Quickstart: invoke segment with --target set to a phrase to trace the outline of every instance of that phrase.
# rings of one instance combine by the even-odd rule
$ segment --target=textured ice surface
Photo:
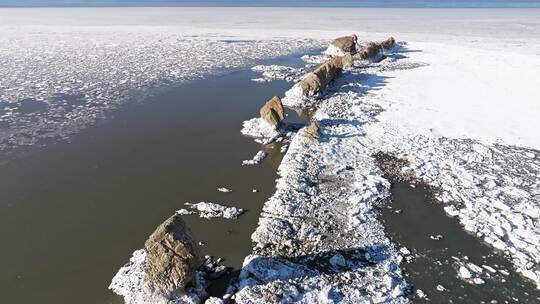
[[[297,81],[306,71],[302,68],[295,68],[286,66],[274,65],[258,65],[251,68],[254,72],[260,72],[263,78],[252,79],[255,81],[266,82],[279,79],[279,80],[292,81]]]
[[[187,32],[172,28],[150,27],[27,27],[1,27],[0,46],[0,132],[0,149],[14,146],[35,144],[40,138],[53,137],[67,138],[74,133],[103,117],[125,102],[143,99],[149,88],[198,78],[229,69],[239,68],[253,64],[256,60],[278,56],[320,45],[319,41],[304,39],[272,40],[231,40],[217,36],[204,38],[191,35]]]
[[[403,297],[406,286],[398,266],[408,255],[405,249],[397,251],[384,235],[381,225],[376,219],[376,203],[387,195],[388,185],[375,165],[371,155],[381,151],[394,153],[410,162],[409,171],[440,191],[436,194],[448,213],[458,217],[465,228],[509,255],[519,272],[539,284],[539,201],[540,153],[533,149],[497,144],[497,139],[478,129],[468,134],[484,140],[447,138],[436,132],[424,132],[435,120],[430,120],[428,111],[420,106],[436,101],[439,73],[449,71],[429,68],[449,59],[448,49],[435,44],[424,50],[414,44],[402,44],[378,62],[362,62],[346,72],[320,96],[291,103],[289,98],[284,99],[285,105],[318,107],[314,117],[321,125],[321,138],[318,143],[295,135],[280,167],[276,193],[266,202],[258,227],[252,237],[255,244],[252,255],[246,258],[235,298],[238,303],[252,303],[261,298],[269,302],[291,302],[306,303],[331,302],[358,303],[368,299],[385,302],[408,301]],[[466,111],[485,106],[485,99],[478,99],[467,90],[453,93],[464,100],[444,105],[453,109],[446,112],[448,122],[442,132],[455,134],[451,120],[460,122],[470,119]],[[456,263],[456,274],[470,284],[481,284],[495,275],[491,266],[483,267],[464,261]],[[470,67],[487,52],[483,49],[465,48],[452,56],[471,57],[463,65]],[[528,76],[532,71],[530,66],[519,77],[513,73],[513,82],[535,82]],[[476,74],[460,75],[460,82],[479,82]],[[488,100],[501,101],[493,82]],[[516,88],[498,82],[498,87],[510,95]],[[415,84],[420,77],[425,82],[412,92],[408,83]],[[477,120],[494,122],[498,116],[479,116]],[[490,58],[505,58],[509,54],[493,52]],[[410,107],[406,116],[394,116],[404,107]],[[530,108],[532,95],[523,95],[529,99],[519,101]],[[473,70],[477,73],[491,73],[489,68],[483,72],[479,66]],[[528,120],[538,111],[534,110],[522,118]],[[520,69],[526,68],[524,61],[516,60]],[[415,125],[418,118],[424,119],[424,125]],[[383,258],[370,260],[382,252]],[[445,81],[453,81],[449,73]],[[528,129],[523,135],[534,134]],[[494,79],[485,74],[486,81]],[[454,65],[451,69],[462,69]]]

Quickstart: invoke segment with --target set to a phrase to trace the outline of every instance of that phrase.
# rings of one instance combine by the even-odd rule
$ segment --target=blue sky
[[[338,0],[334,1],[330,0],[240,0],[201,0],[197,1],[189,0],[159,0],[155,1],[149,0],[0,0],[0,6],[110,6],[309,6],[332,7],[540,7],[540,0],[435,0]]]

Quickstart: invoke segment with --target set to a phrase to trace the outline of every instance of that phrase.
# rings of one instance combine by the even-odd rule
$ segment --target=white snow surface
[[[382,177],[371,156],[369,149],[362,144],[363,125],[357,118],[345,118],[344,107],[348,106],[349,99],[331,97],[321,102],[325,107],[318,110],[316,115],[322,128],[321,141],[313,141],[300,136],[292,137],[290,146],[278,170],[279,176],[276,193],[265,203],[258,227],[252,236],[255,246],[252,254],[245,259],[238,291],[235,295],[235,303],[256,303],[259,298],[268,302],[307,303],[361,303],[367,301],[394,303],[406,303],[405,291],[407,286],[399,267],[402,258],[384,233],[383,225],[377,220],[374,204],[388,193],[389,184]]]
[[[386,249],[386,258],[371,266],[378,269],[375,273],[385,273],[401,286],[406,285],[397,266],[403,258],[385,236],[372,208],[379,198],[385,197],[388,185],[375,165],[372,155],[380,151],[391,153],[407,160],[411,164],[404,169],[439,190],[436,197],[450,216],[458,216],[464,228],[508,255],[518,272],[540,285],[540,137],[536,136],[536,130],[540,130],[540,111],[536,89],[540,83],[535,75],[540,63],[540,55],[505,48],[504,40],[499,47],[487,50],[485,46],[458,45],[427,42],[411,42],[400,45],[379,62],[364,63],[346,72],[319,97],[302,100],[302,105],[319,107],[314,116],[321,126],[321,139],[319,143],[307,142],[300,136],[294,137],[280,167],[276,193],[266,203],[257,229],[251,238],[255,243],[253,254],[245,259],[237,303],[252,303],[255,299],[278,293],[278,299],[288,302],[315,303],[321,300],[357,303],[370,298],[379,299],[369,291],[378,290],[386,302],[406,301],[389,286],[380,286],[376,278],[352,268],[354,258],[347,259],[349,269],[341,273],[314,268],[306,261],[319,260],[328,250],[334,256],[349,248],[372,248],[379,245]],[[482,284],[489,274],[470,262],[459,267],[458,275],[471,284]],[[349,273],[350,285],[339,285],[345,273]],[[355,293],[357,289],[368,291],[364,294]],[[351,170],[338,170],[345,166]]]
[[[540,121],[534,118],[540,116],[540,108],[535,101],[539,95],[533,88],[540,85],[539,79],[532,76],[540,64],[540,56],[503,51],[489,51],[467,47],[427,43],[409,43],[403,60],[419,61],[429,65],[411,69],[386,69],[384,60],[364,82],[375,84],[359,99],[363,103],[373,103],[381,108],[381,114],[377,116],[379,123],[366,125],[366,144],[376,150],[393,153],[408,160],[411,164],[406,169],[426,182],[440,190],[437,196],[450,216],[458,216],[465,229],[475,234],[494,247],[508,253],[518,271],[535,282],[540,287],[540,222],[540,141],[534,130],[540,129]]]

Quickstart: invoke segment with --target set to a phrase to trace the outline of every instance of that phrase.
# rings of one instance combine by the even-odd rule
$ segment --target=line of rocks
[[[135,251],[129,262],[118,271],[109,288],[124,297],[125,303],[199,303],[208,297],[205,290],[208,284],[205,278],[214,278],[227,270],[217,262],[208,257],[204,257],[198,243],[192,237],[180,214],[187,212],[179,212],[164,221],[150,236],[143,249]],[[295,87],[301,87],[301,96],[312,97],[320,93],[341,74],[343,69],[353,66],[355,60],[365,60],[393,46],[395,42],[392,38],[381,43],[370,43],[357,52],[356,49],[357,37],[355,35],[348,37],[341,37],[332,42],[331,48],[340,50],[344,55],[331,58],[301,80]],[[299,128],[297,126],[284,124],[285,114],[282,99],[278,96],[273,96],[260,110],[260,117],[251,121],[250,128],[246,128],[246,122],[242,132],[247,135],[268,136],[271,141],[281,137],[292,137]],[[377,257],[370,257],[368,252],[340,252],[327,257],[327,263],[334,271],[349,265],[343,255],[353,258],[361,257],[355,265],[368,265],[371,260],[375,261]],[[308,127],[304,128],[301,134],[307,139],[320,140],[320,123],[314,120]],[[298,246],[292,243],[275,249],[276,253]],[[222,299],[210,298],[206,303],[223,303]],[[223,214],[226,210],[210,208]],[[389,289],[397,286],[390,282]],[[275,294],[274,300],[278,301],[279,295]],[[280,261],[285,267],[288,262]],[[379,253],[375,249],[372,253]],[[359,283],[355,278],[352,281]],[[246,299],[251,298],[245,294]],[[344,221],[348,220],[345,216]]]

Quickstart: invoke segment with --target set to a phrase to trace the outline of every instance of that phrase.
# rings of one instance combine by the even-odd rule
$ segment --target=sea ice
[[[198,214],[199,217],[208,219],[215,218],[235,219],[245,212],[242,208],[230,207],[215,203],[203,202],[198,203],[185,203],[185,205],[189,206],[189,210],[187,209],[181,209],[177,211],[178,214],[187,215],[194,214]]]
[[[242,165],[255,165],[259,164],[266,158],[267,154],[267,153],[261,150],[262,151],[258,151],[258,153],[250,160],[244,160],[242,161]]]

